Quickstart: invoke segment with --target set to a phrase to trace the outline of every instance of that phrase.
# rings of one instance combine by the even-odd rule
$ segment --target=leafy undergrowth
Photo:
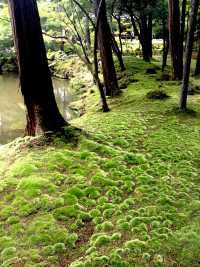
[[[115,267],[172,266],[199,266],[200,260],[200,169],[200,145],[199,140],[200,122],[199,95],[189,96],[189,102],[196,111],[180,115],[176,108],[178,100],[179,84],[171,81],[157,82],[159,71],[152,76],[145,72],[150,65],[127,56],[126,62],[130,72],[134,73],[134,78],[138,81],[129,85],[122,95],[110,101],[111,112],[104,114],[97,111],[97,94],[89,95],[86,102],[90,107],[87,114],[72,123],[85,130],[69,143],[59,138],[41,147],[31,139],[19,139],[1,149],[0,164],[0,266],[34,267],[45,266],[96,267],[111,266]],[[162,89],[171,97],[164,101],[146,99],[146,93],[157,89]]]

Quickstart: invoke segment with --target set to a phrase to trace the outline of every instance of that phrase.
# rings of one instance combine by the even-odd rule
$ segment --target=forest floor
[[[156,67],[159,63],[147,64],[138,59],[126,57],[129,75],[132,75],[132,82],[121,95],[108,101],[112,111],[103,114],[98,108],[98,93],[88,94],[86,100],[87,111],[85,115],[72,121],[73,125],[84,130],[80,133],[71,129],[65,131],[70,142],[58,137],[48,144],[39,139],[18,139],[0,150],[0,266],[27,267],[51,266],[90,267],[111,266],[115,267],[174,266],[197,267],[200,263],[200,123],[200,95],[196,89],[189,98],[189,105],[193,110],[181,115],[177,110],[180,82],[159,81],[160,72],[157,67],[157,74],[147,74],[146,69]],[[146,97],[147,92],[157,89],[163,89],[169,96],[166,100],[151,100]],[[192,79],[194,84],[199,82]]]

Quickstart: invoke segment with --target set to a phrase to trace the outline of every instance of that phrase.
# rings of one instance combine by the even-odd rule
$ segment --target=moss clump
[[[125,247],[129,249],[131,250],[129,251],[135,251],[133,250],[140,251],[145,248],[146,244],[147,243],[138,239],[133,239],[135,240],[130,240],[125,243]]]
[[[146,70],[146,74],[150,74],[150,75],[158,73],[156,72],[158,71],[154,68],[149,68]]]
[[[68,220],[70,218],[77,218],[79,212],[78,211],[76,207],[74,206],[70,206],[68,207],[64,207],[56,209],[55,208],[54,214],[53,212],[55,218],[58,220]]]
[[[105,246],[111,242],[111,237],[105,234],[101,234],[103,235],[98,236],[94,242],[94,246],[99,247]]]
[[[165,91],[161,90],[156,90],[148,92],[146,96],[148,99],[157,100],[163,100],[169,98],[169,97],[166,93]]]

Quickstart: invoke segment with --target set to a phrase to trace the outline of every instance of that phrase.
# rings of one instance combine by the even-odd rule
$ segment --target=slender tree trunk
[[[111,38],[113,52],[115,53],[118,59],[121,70],[121,71],[125,71],[126,69],[126,67],[125,67],[123,59],[122,54],[117,43],[113,34],[112,34]]]
[[[88,52],[91,48],[91,37],[90,33],[89,20],[87,16],[85,18],[85,39],[86,45]]]
[[[117,16],[117,18],[116,18],[118,26],[119,34],[120,49],[122,55],[123,55],[123,51],[122,36],[122,31],[123,33],[121,22],[121,16],[119,16],[121,15]]]
[[[198,17],[197,28],[197,49],[198,49],[197,53],[197,57],[195,71],[194,75],[196,76],[200,74],[200,16]]]
[[[179,0],[169,0],[169,36],[171,53],[172,63],[172,79],[175,80],[180,80],[182,79],[183,71],[183,56],[181,51],[182,49],[182,42],[180,30],[180,17]]]
[[[66,123],[60,113],[57,106],[53,90],[52,82],[48,65],[44,43],[43,39],[38,11],[37,7],[36,0],[9,0],[11,17],[12,17],[12,23],[19,67],[21,88],[22,93],[27,110],[27,121],[26,134],[33,136],[40,132],[54,131],[58,131],[67,124]]]
[[[144,61],[149,62],[150,62],[150,58],[152,57],[152,28],[151,21],[149,26],[148,28],[148,23],[147,16],[145,15],[141,15],[140,17],[139,30],[133,16],[133,14],[130,14],[132,24],[135,35],[137,36],[140,42],[142,49],[142,53]]]
[[[148,18],[148,43],[149,57],[152,58],[153,54],[152,40],[153,36],[152,29],[153,28],[152,25],[152,15],[150,14]]]
[[[111,96],[115,95],[119,93],[119,89],[117,79],[116,72],[113,59],[111,45],[112,40],[111,39],[111,32],[107,18],[106,9],[106,5],[105,0],[103,0],[102,3],[102,11],[100,15],[100,18],[98,32],[98,40],[99,46],[103,72],[104,82],[105,87],[107,96]],[[98,10],[101,0],[95,0],[95,5],[96,15]]]
[[[197,14],[198,10],[199,0],[193,0],[192,4],[192,8],[190,16],[189,30],[187,38],[186,53],[186,58],[184,67],[183,78],[183,82],[181,90],[180,105],[180,109],[181,111],[185,111],[187,107],[187,99],[189,82],[190,70],[192,56],[192,52],[194,40],[194,35],[197,19]]]
[[[180,32],[181,36],[181,43],[180,41],[181,48],[180,52],[183,59],[184,52],[184,48],[185,34],[185,28],[186,14],[186,10],[187,0],[182,0],[182,7],[181,18],[181,22],[180,26],[181,28]]]
[[[195,71],[195,76],[199,75],[200,73],[200,40],[199,42],[199,46],[198,51],[196,64]]]
[[[163,25],[163,53],[162,68],[162,72],[164,72],[165,68],[167,65],[167,60],[169,49],[169,36],[168,29],[166,27],[166,23],[164,19],[162,23]]]

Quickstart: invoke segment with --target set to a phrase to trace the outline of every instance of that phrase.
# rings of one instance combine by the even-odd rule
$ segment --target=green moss
[[[110,243],[111,239],[111,237],[105,234],[100,234],[102,235],[98,236],[94,242],[94,246],[101,247],[101,246],[105,246]]]
[[[58,220],[68,220],[70,218],[76,218],[78,215],[78,211],[76,207],[74,206],[70,206],[68,207],[64,207],[56,209],[55,208],[54,214],[53,212],[55,218]]]
[[[72,127],[67,128],[65,136],[56,136],[47,141],[40,137],[20,139],[5,147],[1,147],[0,160],[0,266],[25,265],[32,267],[41,266],[57,266],[59,261],[66,260],[69,266],[95,267],[100,266],[122,267],[159,266],[171,266],[172,262],[174,266],[197,266],[199,257],[199,174],[199,156],[200,152],[199,137],[199,95],[189,97],[188,107],[195,109],[196,113],[192,112],[181,114],[177,109],[179,85],[177,82],[155,80],[160,76],[160,71],[157,67],[158,60],[148,64],[134,57],[125,56],[128,72],[121,76],[137,80],[134,84],[129,84],[120,96],[108,100],[111,112],[105,114],[96,110],[99,97],[96,90],[93,94],[85,94],[85,115],[70,122],[76,127],[84,129],[81,133]],[[146,93],[160,86],[171,97],[166,101],[152,101],[146,98]],[[145,74],[147,68],[157,69],[157,75],[152,76]],[[76,77],[72,84],[79,86]],[[72,66],[79,69],[74,59]],[[194,84],[199,84],[198,80],[192,78]]]
[[[130,251],[134,250],[139,251],[137,250],[141,251],[141,249],[144,249],[146,245],[146,244],[145,242],[138,239],[133,239],[135,240],[130,240],[125,243],[125,247],[129,249],[130,249]]]

